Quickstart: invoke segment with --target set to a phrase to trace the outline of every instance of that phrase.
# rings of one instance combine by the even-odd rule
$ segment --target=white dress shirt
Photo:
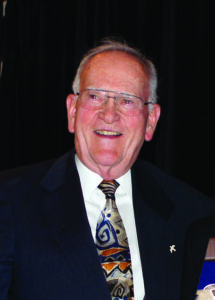
[[[117,179],[117,180],[120,185],[117,189],[115,195],[116,199],[116,203],[124,225],[127,234],[131,256],[133,275],[134,288],[134,292],[135,300],[142,300],[145,294],[142,269],[141,264],[136,229],[133,206],[132,195],[131,173],[129,171],[121,177]],[[75,159],[79,175],[88,218],[94,240],[95,240],[96,228],[97,222],[99,218],[101,211],[105,205],[105,197],[102,191],[99,189],[97,187],[103,179],[97,174],[88,169],[78,158],[76,154]]]

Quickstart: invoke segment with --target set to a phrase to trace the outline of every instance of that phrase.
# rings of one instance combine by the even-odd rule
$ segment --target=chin
[[[117,164],[121,161],[121,157],[117,156],[118,155],[114,155],[111,153],[105,153],[104,155],[104,152],[101,156],[101,154],[99,155],[95,155],[94,157],[94,161],[99,165],[108,166],[112,166]]]

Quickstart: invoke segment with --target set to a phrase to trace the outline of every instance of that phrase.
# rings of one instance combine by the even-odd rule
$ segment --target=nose
[[[107,123],[112,123],[118,120],[119,119],[119,115],[117,111],[117,104],[115,98],[115,97],[108,96],[102,107],[100,112],[99,113],[100,118],[101,118]]]

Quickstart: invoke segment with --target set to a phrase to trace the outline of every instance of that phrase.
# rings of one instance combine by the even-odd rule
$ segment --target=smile
[[[95,133],[99,135],[108,136],[121,136],[122,134],[118,132],[113,131],[101,130],[96,130]]]

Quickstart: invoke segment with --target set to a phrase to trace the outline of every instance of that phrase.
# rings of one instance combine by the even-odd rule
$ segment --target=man
[[[105,41],[103,44],[88,52],[80,64],[73,86],[74,94],[69,95],[67,99],[68,123],[69,129],[75,136],[75,152],[68,153],[57,161],[52,161],[2,174],[0,218],[0,299],[44,300],[75,299],[101,300],[120,299],[179,299],[185,234],[188,224],[198,218],[211,214],[214,208],[212,203],[192,189],[172,178],[145,162],[136,162],[140,150],[144,142],[152,139],[160,114],[160,108],[156,101],[156,72],[152,63],[144,57],[138,51],[116,41]],[[112,211],[118,221],[112,224]],[[108,186],[108,193],[105,193],[104,185]],[[114,187],[114,191],[109,192],[109,186]],[[106,249],[105,238],[109,243]],[[120,255],[114,258],[118,250]],[[111,249],[111,257],[107,254]]]

